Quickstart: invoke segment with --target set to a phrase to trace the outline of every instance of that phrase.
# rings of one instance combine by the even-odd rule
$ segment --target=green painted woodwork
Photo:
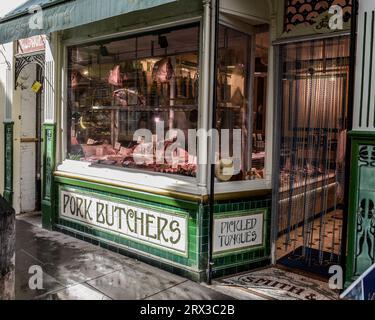
[[[352,158],[351,162],[350,195],[348,235],[348,255],[346,273],[346,285],[348,285],[375,263],[375,138],[375,133],[359,132],[353,132],[349,135],[352,139]]]
[[[370,143],[374,141],[375,137],[375,131],[371,131],[367,132],[363,131],[351,131],[348,135],[353,141],[354,142],[357,140],[361,140],[367,142],[365,143],[369,142]]]
[[[3,195],[5,199],[11,206],[13,203],[13,161],[14,157],[13,154],[13,150],[14,122],[4,122],[4,134],[5,132],[4,141],[4,195]]]
[[[42,198],[42,205],[43,217],[42,219],[43,227],[47,229],[52,229],[53,225],[56,220],[55,194],[54,187],[54,181],[53,172],[54,174],[56,159],[55,161],[56,153],[56,124],[44,124],[43,127],[43,175]]]

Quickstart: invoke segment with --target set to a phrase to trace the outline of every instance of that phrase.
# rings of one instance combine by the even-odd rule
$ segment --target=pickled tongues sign
[[[215,218],[214,227],[214,252],[219,253],[224,252],[229,250],[244,249],[256,246],[262,245],[263,241],[263,213],[258,213],[256,214],[252,214],[233,217],[229,217]]]
[[[180,253],[186,253],[187,219],[179,215],[174,215],[163,212],[159,212],[145,208],[141,208],[122,203],[118,203],[90,196],[64,190],[60,190],[60,216],[72,220],[86,224],[136,240],[149,243],[176,251]]]

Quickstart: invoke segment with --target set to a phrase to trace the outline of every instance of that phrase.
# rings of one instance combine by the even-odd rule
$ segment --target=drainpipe
[[[210,194],[209,199],[209,232],[208,265],[207,280],[208,286],[212,284],[214,262],[213,261],[213,247],[214,215],[215,193],[215,144],[217,143],[214,139],[214,134],[211,139],[210,166],[210,186],[209,190]],[[217,71],[218,51],[219,47],[219,24],[220,4],[220,0],[214,0],[212,6],[215,8],[212,11],[214,18],[212,22],[213,26],[212,30],[212,34],[214,34],[214,43],[212,47],[214,51],[213,56],[214,56],[213,60],[212,81],[211,81],[213,90],[211,90],[213,96],[212,99],[212,121],[211,128],[215,130],[217,125],[216,120],[217,92],[216,90],[217,86],[217,77],[216,73]]]

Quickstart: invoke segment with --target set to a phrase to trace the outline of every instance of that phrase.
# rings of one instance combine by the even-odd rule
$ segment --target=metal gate
[[[345,163],[347,131],[345,127],[347,115],[349,64],[349,37],[338,37],[336,38],[301,42],[283,45],[280,49],[280,59],[282,68],[281,93],[281,103],[280,170],[279,181],[277,258],[279,263],[294,268],[304,269],[324,275],[328,274],[327,269],[332,264],[340,264],[340,256],[341,250],[344,207]]]

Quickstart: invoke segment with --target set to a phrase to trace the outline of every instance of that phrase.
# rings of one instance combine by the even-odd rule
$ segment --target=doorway
[[[17,88],[22,91],[20,95],[21,103],[20,126],[21,137],[20,140],[20,188],[20,213],[26,213],[40,211],[41,207],[42,166],[41,151],[42,134],[41,129],[43,97],[41,88],[39,84],[43,84],[43,70],[38,64],[32,63],[25,66],[18,77]]]
[[[277,227],[278,234],[276,258],[279,265],[314,273],[324,277],[329,277],[329,266],[341,265],[343,218],[348,213],[344,205],[346,138],[349,67],[349,37],[338,37],[336,38],[301,42],[283,45],[280,49],[281,73],[281,100],[279,184]]]

